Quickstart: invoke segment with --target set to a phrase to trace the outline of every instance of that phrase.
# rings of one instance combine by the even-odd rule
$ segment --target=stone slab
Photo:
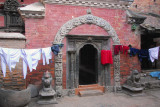
[[[28,5],[24,7],[18,8],[22,11],[45,11],[45,8],[43,4],[39,2],[35,2],[35,3]]]
[[[127,85],[123,85],[122,87],[135,92],[142,91],[143,89],[143,87],[138,88],[129,86]]]
[[[94,96],[99,95],[103,95],[103,92],[100,90],[88,90],[84,91],[80,91],[79,94],[81,97],[88,96]]]
[[[8,33],[0,32],[0,38],[4,38],[7,39],[5,38],[12,39],[26,39],[26,38],[23,34],[19,33]]]
[[[54,99],[39,99],[41,100],[37,101],[37,103],[42,105],[53,104],[58,104],[58,102]]]
[[[124,93],[130,96],[135,97],[140,96],[144,96],[145,95],[142,91],[138,92],[134,92],[129,90],[124,89],[126,90],[121,91]]]

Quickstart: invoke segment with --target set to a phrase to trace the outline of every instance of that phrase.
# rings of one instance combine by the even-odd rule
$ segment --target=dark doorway
[[[157,46],[157,43],[155,41],[158,37],[159,39],[159,34],[152,32],[148,32],[147,30],[144,32],[143,33],[141,36],[141,49],[146,49],[153,48]],[[141,62],[141,68],[142,70],[157,69],[158,65],[157,67],[157,61],[156,59],[153,63],[147,58],[143,58],[143,60]]]
[[[79,56],[79,85],[95,84],[97,83],[97,74],[98,70],[97,69],[98,65],[97,56],[98,58],[97,49],[93,47],[93,45],[88,44],[84,46],[82,46],[84,47],[80,49]]]

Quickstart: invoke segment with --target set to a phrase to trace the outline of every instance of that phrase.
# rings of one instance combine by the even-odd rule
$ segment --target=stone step
[[[85,91],[79,91],[79,95],[82,97],[87,96],[92,96],[103,95],[103,92],[100,90],[87,90]]]
[[[81,86],[83,85],[79,86],[79,88],[76,88],[75,91],[75,95],[78,95],[80,91],[84,91],[93,90],[99,90],[103,92],[104,92],[104,86],[101,86],[97,84],[93,84],[95,85],[85,85]]]
[[[100,85],[96,84],[93,84],[89,85],[79,85],[79,88],[85,88],[88,87],[86,88],[91,87],[98,87]]]
[[[148,70],[141,70],[142,73],[152,72],[156,71],[160,71],[160,69],[150,69]]]

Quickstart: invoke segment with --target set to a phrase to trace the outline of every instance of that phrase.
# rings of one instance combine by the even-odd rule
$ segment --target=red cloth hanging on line
[[[129,47],[127,46],[123,46],[123,54],[127,53],[126,54],[127,57],[128,53]]]
[[[114,50],[114,54],[117,55],[118,55],[120,50],[122,53],[122,45],[115,45]]]
[[[101,50],[101,64],[105,65],[106,64],[113,64],[112,52],[109,50]]]

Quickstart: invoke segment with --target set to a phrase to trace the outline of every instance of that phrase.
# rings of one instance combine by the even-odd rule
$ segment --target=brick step
[[[89,85],[79,85],[79,88],[83,88],[94,87],[98,87],[100,85],[96,84],[93,84]]]
[[[104,86],[100,86],[97,84],[93,84],[95,85],[84,85],[82,87],[82,85],[78,87],[80,88],[76,88],[75,91],[75,95],[78,95],[80,91],[84,91],[93,90],[98,90],[102,92],[104,92]]]
[[[79,95],[82,97],[87,96],[92,96],[103,95],[103,92],[100,90],[87,90],[85,91],[79,91]]]

